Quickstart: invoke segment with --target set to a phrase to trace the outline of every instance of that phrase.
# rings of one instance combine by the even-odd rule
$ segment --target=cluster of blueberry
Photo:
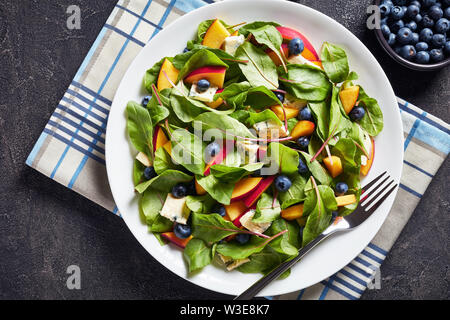
[[[421,64],[436,63],[441,61],[450,56],[450,42],[447,37],[450,29],[450,0],[418,0],[414,1],[408,0],[383,0],[379,7],[381,15],[381,30],[389,45],[402,57],[410,61],[414,61]]]

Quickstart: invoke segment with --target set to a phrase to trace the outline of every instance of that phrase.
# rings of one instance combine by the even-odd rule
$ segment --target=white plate
[[[125,107],[129,100],[141,101],[144,94],[142,81],[145,71],[164,56],[173,56],[183,51],[187,41],[193,38],[199,23],[204,20],[219,17],[231,25],[246,21],[273,21],[299,30],[310,40],[317,50],[325,40],[344,46],[348,54],[351,68],[361,76],[359,82],[369,94],[378,100],[384,114],[385,127],[383,131],[376,139],[376,157],[371,171],[366,180],[370,180],[383,171],[388,170],[396,181],[400,181],[403,159],[403,134],[401,118],[394,93],[388,79],[377,61],[365,46],[349,31],[339,23],[319,12],[305,6],[285,1],[263,0],[240,0],[222,2],[205,6],[182,17],[160,32],[142,51],[133,62],[126,73],[115,96],[109,117],[106,136],[106,161],[109,181],[116,204],[130,230],[146,250],[158,261],[177,275],[202,287],[226,294],[237,295],[243,291],[260,278],[260,274],[244,274],[237,272],[227,272],[215,266],[208,266],[201,272],[193,276],[188,276],[186,264],[183,259],[181,251],[170,245],[161,247],[139,218],[138,206],[132,180],[133,152],[126,134]],[[386,218],[394,201],[394,196],[391,196],[368,221],[352,232],[336,236],[323,243],[296,265],[287,279],[274,282],[259,294],[261,295],[278,295],[301,289],[317,283],[334,274],[355,258],[373,238]]]

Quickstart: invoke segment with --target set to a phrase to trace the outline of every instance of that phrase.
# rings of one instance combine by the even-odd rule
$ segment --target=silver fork
[[[293,266],[315,247],[320,243],[333,234],[339,232],[345,232],[353,229],[361,224],[373,214],[376,210],[389,196],[396,188],[398,184],[391,185],[395,182],[392,178],[383,188],[381,188],[390,177],[388,173],[384,172],[361,189],[362,193],[360,201],[355,211],[349,215],[334,222],[320,235],[304,247],[300,249],[297,256],[293,259],[283,263],[258,281],[240,295],[233,300],[247,300],[251,299],[264,288]],[[390,187],[391,187],[379,200],[378,197],[384,193]],[[371,195],[375,195],[370,200],[366,201]],[[373,189],[369,191],[370,187],[374,187]],[[377,184],[383,177],[385,178]]]

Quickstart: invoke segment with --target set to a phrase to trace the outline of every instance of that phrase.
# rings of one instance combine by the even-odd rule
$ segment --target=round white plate
[[[206,6],[185,15],[160,32],[139,54],[128,69],[116,93],[109,117],[106,136],[106,163],[111,190],[119,210],[132,233],[142,245],[153,257],[170,270],[185,279],[202,287],[226,294],[238,295],[262,276],[258,274],[243,274],[237,271],[227,272],[215,266],[209,266],[193,276],[188,276],[187,267],[180,250],[170,245],[161,247],[154,236],[149,233],[146,225],[140,220],[137,201],[132,180],[133,157],[136,153],[131,147],[127,137],[125,107],[129,100],[140,101],[145,94],[142,84],[144,73],[164,56],[173,56],[181,52],[185,47],[186,42],[194,37],[198,25],[201,21],[218,17],[231,25],[246,21],[273,21],[299,30],[307,37],[318,51],[324,41],[329,41],[343,46],[347,52],[351,68],[359,74],[360,78],[359,82],[369,95],[377,98],[384,114],[385,127],[383,131],[376,139],[376,157],[371,171],[366,181],[368,181],[387,169],[396,182],[400,181],[403,159],[403,134],[401,118],[394,93],[388,79],[377,61],[365,46],[349,31],[339,23],[319,12],[307,7],[286,1],[262,0],[231,0]],[[354,231],[336,236],[323,243],[296,265],[287,279],[274,282],[259,294],[264,296],[284,294],[316,284],[337,272],[355,258],[373,238],[389,213],[395,197],[391,196],[370,219]]]

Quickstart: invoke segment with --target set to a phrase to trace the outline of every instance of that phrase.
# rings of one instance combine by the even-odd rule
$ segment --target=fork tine
[[[369,193],[363,192],[364,195],[360,201],[361,202],[365,201],[368,197],[380,188],[390,177],[388,174],[373,190]],[[365,192],[367,190],[366,188]],[[371,187],[373,184],[370,186]]]
[[[363,192],[367,191],[370,187],[374,185],[377,181],[381,179],[383,175],[387,173],[387,171],[385,171],[376,178],[370,182],[365,186],[362,189]]]
[[[369,215],[373,213],[387,198],[397,187],[399,185],[395,184],[381,199],[370,208],[367,212]]]
[[[394,180],[392,180],[375,195],[374,195],[372,199],[364,203],[363,206],[364,207],[366,208],[370,206],[376,199],[378,197],[394,183]]]

